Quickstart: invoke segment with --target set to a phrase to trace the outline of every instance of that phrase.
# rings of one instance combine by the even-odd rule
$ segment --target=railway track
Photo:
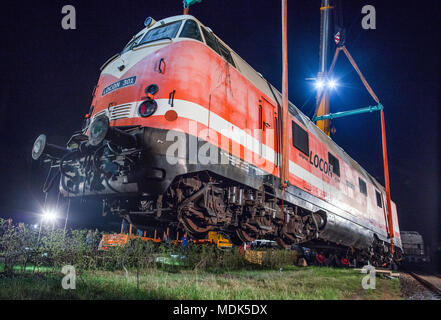
[[[441,300],[441,278],[437,276],[433,275],[423,275],[417,274],[413,272],[408,272],[409,275],[417,281],[428,290],[431,292],[436,299]]]

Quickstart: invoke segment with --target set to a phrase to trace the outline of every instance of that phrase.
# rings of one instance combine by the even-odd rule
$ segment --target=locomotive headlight
[[[147,17],[144,23],[145,28],[146,27],[149,27],[153,25],[153,24],[157,22],[151,17]]]
[[[32,150],[32,158],[35,160],[37,160],[43,153],[46,143],[46,136],[43,134],[39,136],[34,143]]]
[[[156,101],[152,99],[149,99],[145,101],[139,106],[139,115],[142,117],[148,117],[152,115],[157,109],[157,105]]]
[[[112,143],[118,146],[126,148],[133,148],[137,146],[136,136],[114,127],[110,127],[109,118],[105,115],[101,115],[96,118],[89,126],[89,141],[90,145],[95,146],[102,144],[104,140],[110,141]]]
[[[108,130],[109,130],[109,119],[105,116],[100,116],[95,119],[91,124],[89,128],[89,141],[92,146],[96,146],[102,143],[105,138],[106,138]]]
[[[47,139],[45,135],[41,134],[36,140],[34,143],[32,150],[32,157],[34,160],[38,160],[42,155],[49,156],[56,159],[59,159],[69,152],[68,150],[62,147],[55,145],[47,143]]]

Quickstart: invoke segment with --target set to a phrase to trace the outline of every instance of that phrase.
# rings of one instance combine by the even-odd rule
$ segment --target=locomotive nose
[[[42,134],[35,140],[32,150],[32,157],[34,160],[38,160],[42,155],[48,156],[57,159],[59,159],[69,152],[67,149],[59,146],[47,143],[47,140],[46,135]]]

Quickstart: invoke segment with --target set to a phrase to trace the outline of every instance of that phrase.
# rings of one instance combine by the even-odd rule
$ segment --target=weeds
[[[173,245],[157,244],[136,239],[121,247],[113,247],[106,251],[98,251],[98,245],[103,235],[97,231],[85,230],[68,230],[65,235],[63,230],[47,228],[37,229],[22,224],[16,225],[8,225],[8,221],[0,219],[0,258],[3,266],[0,271],[6,274],[11,274],[17,271],[17,265],[20,271],[29,271],[30,265],[33,272],[38,272],[43,267],[53,273],[57,273],[65,265],[73,265],[78,271],[120,271],[135,270],[137,277],[137,283],[139,287],[139,276],[143,271],[150,269],[154,270],[158,268],[171,272],[177,272],[181,270],[209,271],[215,273],[219,273],[243,269],[278,269],[287,265],[292,265],[295,261],[292,251],[270,249],[262,252],[260,264],[254,264],[247,260],[245,255],[236,247],[226,251],[220,250],[213,245],[196,245],[191,243],[185,248]]]

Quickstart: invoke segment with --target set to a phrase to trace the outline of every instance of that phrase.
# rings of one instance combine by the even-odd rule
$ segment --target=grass
[[[18,265],[14,265],[13,267],[13,271],[16,272],[23,272],[21,271],[30,272],[48,272],[52,270],[52,268],[47,266],[40,266],[26,265],[26,266],[23,271],[23,266]],[[5,267],[3,263],[0,263],[0,273],[5,272]]]
[[[241,299],[255,299],[259,300],[286,299],[328,300],[349,299],[401,299],[399,280],[392,280],[377,278],[376,290],[362,290],[361,283],[363,275],[354,270],[320,267],[308,267],[304,268],[289,266],[281,271],[269,270],[244,270],[225,273],[198,272],[191,270],[182,270],[174,272],[169,272],[159,269],[150,269],[140,275],[138,282],[135,271],[129,272],[127,279],[124,272],[107,272],[103,271],[85,272],[77,275],[76,290],[65,290],[61,288],[62,274],[58,275],[46,272],[32,273],[18,273],[10,277],[0,276],[0,299],[157,299],[189,300],[208,299],[232,300]]]

